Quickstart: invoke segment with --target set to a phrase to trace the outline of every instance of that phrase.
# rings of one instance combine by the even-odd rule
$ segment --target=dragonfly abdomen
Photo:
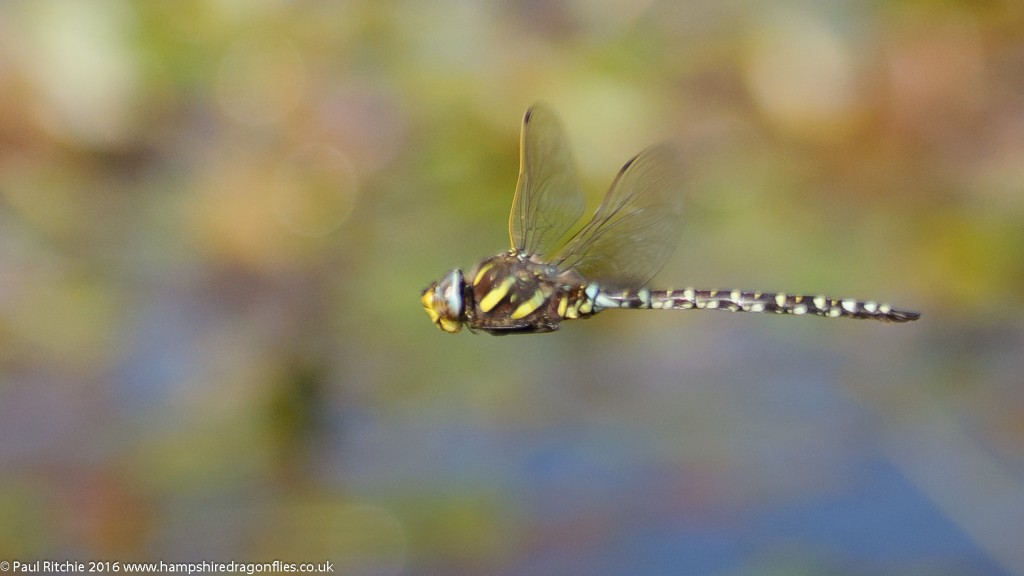
[[[637,290],[607,291],[599,290],[593,298],[595,308],[600,309],[618,308],[627,309],[704,309],[797,315],[811,315],[834,318],[841,317],[864,319],[873,319],[889,322],[902,322],[917,320],[919,313],[896,310],[884,303],[851,299],[837,299],[819,295],[815,296],[735,290],[705,290],[690,288],[678,290],[649,290],[645,288]]]

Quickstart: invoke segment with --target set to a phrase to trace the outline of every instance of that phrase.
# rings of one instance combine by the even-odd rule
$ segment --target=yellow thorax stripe
[[[480,300],[479,305],[480,309],[484,312],[488,312],[494,308],[507,294],[512,285],[516,282],[514,276],[507,276],[501,283],[494,287]]]
[[[519,306],[510,316],[510,320],[518,320],[530,314],[540,307],[545,302],[545,297],[541,290],[536,290],[529,299]]]

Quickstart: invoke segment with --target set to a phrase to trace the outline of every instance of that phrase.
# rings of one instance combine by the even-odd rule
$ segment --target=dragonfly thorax
[[[441,330],[452,333],[459,331],[463,324],[474,330],[496,334],[550,332],[556,330],[562,319],[584,317],[597,311],[583,305],[588,300],[586,280],[573,270],[560,270],[536,256],[515,251],[509,251],[484,260],[464,278],[460,271],[452,271],[441,280],[429,286],[422,294],[421,303],[431,319]]]

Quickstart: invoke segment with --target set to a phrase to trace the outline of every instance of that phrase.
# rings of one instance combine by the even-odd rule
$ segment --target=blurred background
[[[649,575],[1024,574],[1024,4],[1014,1],[799,2],[612,0],[393,1],[289,2],[282,0],[142,3],[95,1],[0,3],[0,559],[333,562],[337,573],[360,575]],[[465,267],[507,248],[506,219],[516,181],[520,116],[534,100],[547,100],[562,116],[594,206],[623,162],[647,144],[672,137],[690,150],[687,223],[678,251],[653,286],[762,289],[884,300],[925,315],[910,325],[704,312],[609,312],[548,335],[500,338],[436,331],[418,304],[419,290],[451,268]]]

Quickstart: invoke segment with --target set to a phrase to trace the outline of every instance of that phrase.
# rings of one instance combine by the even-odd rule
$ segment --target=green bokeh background
[[[0,559],[333,562],[341,574],[1024,574],[1024,5],[1011,1],[785,2],[648,0],[295,2],[281,0],[143,3],[100,1],[0,3]],[[442,273],[505,250],[522,112],[535,100],[546,100],[562,114],[593,206],[624,161],[647,144],[671,137],[688,149],[687,223],[678,252],[653,283],[657,287],[731,287],[881,299],[924,314],[909,326],[706,312],[609,312],[551,335],[501,338],[437,332],[418,306],[419,290]]]

